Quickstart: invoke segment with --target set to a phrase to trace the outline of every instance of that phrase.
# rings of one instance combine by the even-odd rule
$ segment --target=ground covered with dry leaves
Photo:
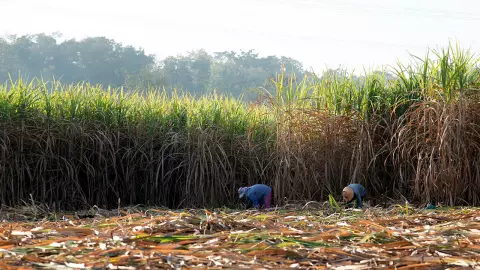
[[[348,210],[334,211],[326,209],[307,209],[299,207],[257,211],[236,211],[227,209],[178,211],[159,209],[142,210],[133,208],[118,210],[102,215],[98,211],[82,218],[81,214],[49,216],[42,219],[15,221],[20,216],[4,210],[1,215],[5,218],[0,226],[0,269],[140,269],[241,268],[363,269],[443,269],[447,268],[480,269],[480,208],[437,209],[433,210],[393,208],[386,209],[372,208],[365,210]]]

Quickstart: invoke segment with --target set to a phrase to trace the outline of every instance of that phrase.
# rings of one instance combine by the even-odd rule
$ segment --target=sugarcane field
[[[472,0],[455,1],[249,0],[103,1],[18,0],[0,2],[0,121],[0,269],[392,269],[480,269],[480,47],[474,34],[478,29],[480,2]]]

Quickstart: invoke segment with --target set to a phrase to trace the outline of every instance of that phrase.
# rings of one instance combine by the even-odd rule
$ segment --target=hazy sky
[[[106,36],[122,43],[144,48],[147,53],[154,53],[160,59],[166,56],[185,52],[189,50],[203,48],[210,52],[227,50],[254,49],[261,55],[284,55],[300,60],[306,68],[322,70],[326,67],[335,68],[341,65],[349,69],[394,64],[398,58],[405,59],[409,52],[423,57],[427,47],[443,46],[450,40],[460,42],[461,46],[480,54],[478,31],[480,24],[480,1],[476,0],[363,0],[359,1],[347,0],[175,0],[168,1],[158,0],[115,1],[111,0],[0,0],[1,13],[0,20],[0,34],[30,34],[44,32],[48,34],[58,31],[68,38],[82,38],[88,36]]]

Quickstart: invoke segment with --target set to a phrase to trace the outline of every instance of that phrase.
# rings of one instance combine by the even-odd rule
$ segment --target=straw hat
[[[352,188],[350,187],[345,187],[342,192],[342,197],[343,195],[344,200],[348,202],[352,200],[354,196],[354,192]]]

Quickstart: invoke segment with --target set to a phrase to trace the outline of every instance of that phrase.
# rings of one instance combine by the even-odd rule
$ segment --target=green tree
[[[15,81],[19,75],[28,78],[41,77],[50,80],[53,76],[65,83],[73,83],[83,81],[87,81],[93,84],[98,84],[116,86],[123,86],[127,89],[162,88],[170,89],[175,88],[197,93],[203,93],[215,90],[237,96],[243,94],[248,99],[256,98],[256,93],[248,90],[264,87],[272,91],[271,79],[281,72],[288,74],[294,73],[299,77],[305,74],[301,63],[294,59],[287,57],[268,56],[262,57],[252,50],[236,52],[232,51],[217,52],[211,55],[202,49],[190,51],[183,55],[171,56],[157,62],[154,55],[147,55],[144,50],[124,45],[106,37],[90,37],[79,40],[70,39],[59,42],[59,34],[47,35],[42,33],[34,35],[0,37],[0,79],[6,82],[10,74]]]
[[[15,80],[18,75],[32,77],[42,77],[50,79],[55,76],[65,82],[89,81],[94,84],[120,86],[124,84],[127,74],[137,75],[146,67],[153,66],[155,59],[153,55],[146,55],[143,50],[138,50],[130,46],[126,46],[104,37],[87,38],[79,41],[72,39],[59,43],[57,35],[35,34],[37,35],[11,36],[0,40],[0,62],[1,80],[7,80],[9,72]]]

